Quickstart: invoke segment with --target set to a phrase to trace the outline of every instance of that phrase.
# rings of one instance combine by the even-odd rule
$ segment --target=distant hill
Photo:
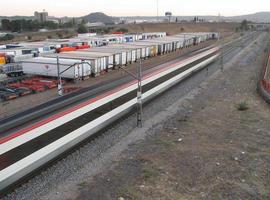
[[[230,20],[235,21],[241,21],[245,19],[249,21],[258,22],[270,23],[270,12],[258,12],[258,13],[246,15],[237,16],[229,17],[224,18]]]
[[[101,22],[105,24],[114,24],[114,18],[107,15],[101,12],[95,12],[97,13],[92,13],[83,17],[80,18],[84,19],[87,22],[93,23],[97,22]]]

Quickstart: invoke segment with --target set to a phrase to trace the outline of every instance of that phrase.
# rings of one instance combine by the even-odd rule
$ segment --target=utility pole
[[[137,127],[141,128],[142,126],[142,85],[141,74],[141,70],[142,62],[140,58],[140,64],[138,68],[137,69],[138,82],[137,95]]]
[[[88,73],[89,71],[84,71],[84,65],[88,65],[90,66],[90,73],[92,69],[91,68],[92,66],[87,62],[85,62],[85,60],[80,61],[82,62],[77,62],[73,64],[64,70],[62,71],[60,71],[60,65],[59,58],[57,55],[56,59],[57,57],[57,67],[58,83],[58,92],[59,96],[62,96],[63,94],[62,78],[61,75],[65,72],[69,70],[69,69],[74,67],[75,69],[77,66],[79,73],[78,77],[80,80],[80,64],[82,68],[82,80],[84,80],[84,73],[86,72]]]
[[[121,69],[127,73],[135,79],[137,80],[137,112],[137,127],[142,128],[142,114],[143,110],[142,105],[142,69],[142,62],[140,58],[140,62],[137,68],[137,76],[132,73],[121,67],[118,68]]]
[[[60,72],[60,67],[59,58],[57,55],[57,66],[58,80],[58,92],[59,96],[62,96],[63,94],[62,82]]]
[[[221,53],[220,58],[221,71],[225,70],[224,69],[223,53],[223,48],[222,44],[220,44],[220,38],[221,34],[220,27],[220,12],[218,15],[217,29],[218,35],[218,45],[220,45],[220,49],[221,52],[220,55]]]

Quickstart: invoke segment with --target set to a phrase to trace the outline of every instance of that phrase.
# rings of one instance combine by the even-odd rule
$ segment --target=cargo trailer
[[[123,66],[129,64],[127,63],[131,63],[132,57],[132,52],[129,50],[114,48],[109,45],[105,47],[103,47],[95,48],[95,52],[97,50],[99,51],[111,53],[120,53],[121,57],[120,58],[120,64]]]
[[[119,65],[120,61],[120,57],[119,54],[115,56],[115,55],[111,53],[99,52],[91,52],[90,49],[82,49],[84,50],[80,50],[76,51],[77,54],[81,54],[86,56],[90,56],[91,58],[91,56],[102,57],[106,57],[106,66],[104,69],[100,69],[103,71],[111,69],[118,65]],[[72,54],[75,52],[67,52],[66,53]]]
[[[95,77],[101,74],[100,73],[100,72],[106,69],[106,57],[102,56],[92,56],[83,54],[79,54],[76,52],[72,53],[68,53],[54,54],[47,54],[42,57],[54,58],[58,58],[57,57],[65,59],[77,59],[81,61],[81,62],[86,61],[91,64],[91,75]]]
[[[148,58],[152,56],[151,51],[151,45],[141,45],[136,43],[138,42],[131,42],[133,43],[128,43],[124,45],[129,47],[136,48],[141,48],[141,58]]]
[[[172,37],[180,38],[184,40],[184,47],[188,47],[193,45],[194,43],[194,37],[190,35],[182,34],[178,34],[180,35],[175,35]]]
[[[156,38],[165,37],[166,36],[166,32],[151,32],[147,33],[142,33],[142,40],[144,40]]]
[[[168,52],[170,48],[168,43],[166,42],[161,41],[149,40],[145,40],[142,42],[150,44],[155,44],[157,45],[157,49],[158,55],[160,55],[164,54]],[[139,40],[138,42],[140,42]]]
[[[39,75],[51,77],[58,77],[57,60],[58,59],[53,58],[37,57],[35,58],[29,59],[22,61],[22,65],[23,71],[26,74],[35,75]],[[59,64],[61,76],[62,78],[71,79],[77,79],[85,77],[88,77],[91,73],[91,64],[86,61],[86,62],[82,63],[81,60],[75,59],[61,59],[63,58],[59,59]]]
[[[135,46],[131,46],[124,44],[117,44],[113,45],[110,45],[111,47],[125,50],[129,50],[132,51],[132,62],[135,62],[140,59],[145,57],[145,55],[146,54],[142,54],[142,48],[144,47]],[[143,55],[144,57],[142,57]]]
[[[125,50],[112,48],[111,47],[109,44],[108,46],[102,47],[91,48],[89,51],[90,52],[101,52],[106,53],[119,54],[120,56],[120,66],[123,66],[127,64],[127,63],[131,61],[131,52]]]
[[[130,43],[130,45],[139,46],[147,47],[148,50],[149,48],[149,57],[152,57],[157,55],[158,53],[158,45],[154,43],[150,43],[144,42],[144,40],[140,41],[137,41],[133,43]]]

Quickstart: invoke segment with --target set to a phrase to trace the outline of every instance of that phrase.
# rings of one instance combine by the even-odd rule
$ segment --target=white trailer
[[[172,37],[180,38],[184,40],[184,47],[188,47],[194,45],[194,37],[188,34],[182,33],[184,34],[175,35]]]
[[[135,46],[124,44],[114,44],[116,45],[111,45],[111,47],[125,50],[131,50],[132,52],[132,62],[136,62],[138,60],[142,58],[145,58],[145,54],[146,53],[142,54],[142,48],[144,47]],[[144,51],[145,53],[145,50]]]
[[[124,45],[132,48],[141,48],[141,58],[147,58],[151,57],[151,45],[141,45],[136,42],[131,42],[133,43],[128,43]]]
[[[131,61],[131,52],[125,50],[119,49],[111,48],[110,44],[109,46],[102,47],[98,47],[89,49],[90,52],[101,52],[106,53],[119,54],[120,56],[120,65],[123,66],[127,64],[127,63]]]
[[[115,57],[115,54],[102,52],[91,52],[90,49],[82,49],[84,50],[80,50],[76,51],[76,53],[89,56],[97,56],[102,57],[100,56],[106,57],[106,68],[104,69],[101,70],[103,71],[108,70],[113,68],[118,65],[119,65],[120,61],[120,56],[118,53]],[[71,54],[74,52],[64,52],[67,53]]]
[[[106,57],[102,56],[94,56],[90,55],[80,54],[76,52],[72,53],[66,53],[54,54],[50,54],[44,55],[44,57],[55,58],[60,57],[58,58],[69,59],[77,59],[81,61],[82,62],[87,61],[91,66],[91,75],[95,77],[101,74],[99,73],[105,69],[106,69]]]
[[[165,37],[163,38],[157,39],[156,41],[171,42],[171,50],[174,51],[183,47],[184,41],[184,40],[180,38],[170,37]]]
[[[165,37],[166,36],[166,32],[150,32],[148,33],[142,33],[142,40],[153,39],[154,38],[158,38]]]
[[[169,50],[170,49],[169,46],[168,42],[159,41],[153,40],[144,40],[143,43],[153,44],[157,45],[157,49],[158,55],[161,55],[167,53]]]
[[[24,74],[39,75],[51,77],[58,77],[57,60],[58,59],[53,58],[37,57],[35,58],[29,59],[22,61],[22,66]],[[59,59],[59,64],[61,76],[62,78],[71,79],[76,79],[80,78],[87,77],[91,74],[91,64],[87,62],[81,63],[81,60],[73,59]]]
[[[158,53],[158,44],[153,43],[149,43],[142,41],[137,41],[133,43],[129,43],[135,46],[140,46],[147,47],[148,50],[149,48],[149,57],[152,57],[157,55]]]

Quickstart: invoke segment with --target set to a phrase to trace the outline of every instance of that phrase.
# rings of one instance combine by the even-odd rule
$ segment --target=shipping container
[[[35,58],[34,58],[22,61],[22,65],[23,71],[26,74],[35,75],[39,75],[51,77],[58,77],[57,62],[58,61],[54,58],[37,57]],[[75,59],[74,60],[70,59],[59,59],[59,64],[61,76],[62,78],[71,79],[77,79],[89,76],[91,73],[91,64],[87,62],[81,63],[81,60]]]

